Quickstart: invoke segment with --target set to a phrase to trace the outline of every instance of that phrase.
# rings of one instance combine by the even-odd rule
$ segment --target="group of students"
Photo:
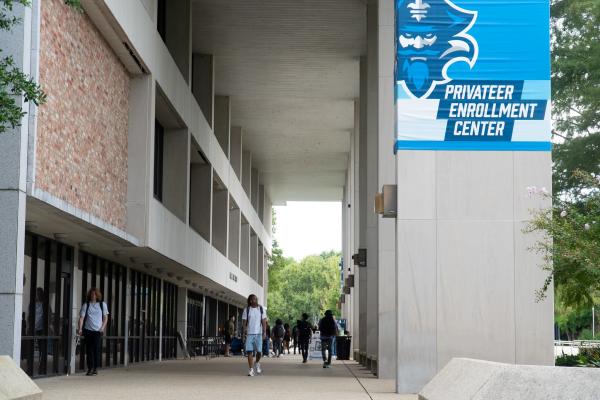
[[[263,354],[263,345],[268,340],[268,336],[272,333],[275,353],[279,357],[282,350],[282,343],[286,336],[286,330],[281,320],[277,320],[273,332],[269,332],[266,313],[263,307],[259,305],[257,296],[253,294],[248,297],[247,306],[242,315],[242,323],[245,336],[245,349],[249,366],[248,377],[263,373],[260,361]],[[320,334],[321,346],[321,352],[323,360],[323,368],[331,368],[333,339],[338,335],[338,327],[331,310],[327,310],[324,317],[320,320],[318,329]],[[310,339],[313,333],[313,329],[308,320],[309,316],[304,312],[301,320],[297,321],[294,338],[302,355],[303,363],[307,363]]]
[[[99,289],[93,287],[87,292],[86,301],[81,307],[78,325],[78,334],[84,337],[86,348],[87,376],[97,375],[97,370],[100,365],[101,349],[101,337],[107,325],[109,312],[106,303],[102,301],[102,295]],[[268,338],[267,317],[264,308],[258,304],[258,297],[252,293],[247,300],[247,307],[243,312],[242,319],[243,331],[245,335],[245,349],[247,356],[249,368],[248,376],[253,376],[262,373],[260,362],[263,351],[263,346]],[[332,341],[338,333],[338,327],[331,311],[327,310],[324,317],[320,320],[318,328],[320,334],[323,368],[330,368],[332,355]],[[294,347],[298,346],[304,363],[307,363],[310,339],[313,333],[313,329],[308,320],[309,316],[304,312],[300,321],[299,319],[292,334],[294,338]],[[283,352],[282,344],[286,338],[286,328],[278,319],[272,333],[274,341],[274,349],[277,357]],[[226,333],[226,354],[227,356],[235,328],[233,315],[228,322]],[[288,331],[288,344],[290,334]]]

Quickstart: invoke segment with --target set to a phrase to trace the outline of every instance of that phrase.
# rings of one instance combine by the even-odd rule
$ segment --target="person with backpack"
[[[334,318],[331,310],[327,310],[324,316],[319,323],[319,327],[321,343],[321,349],[323,361],[323,368],[331,368],[332,348],[332,343],[333,339],[337,336],[338,332],[337,324]]]
[[[97,375],[97,370],[101,363],[101,338],[107,325],[109,312],[106,303],[102,301],[102,294],[98,288],[91,288],[87,293],[86,302],[81,306],[78,328],[78,335],[83,335],[85,343],[87,367],[86,376]]]
[[[272,331],[273,349],[276,357],[280,357],[283,351],[282,344],[284,339],[285,333],[285,329],[283,323],[281,319],[277,319],[276,324]]]
[[[309,315],[303,312],[302,316],[302,320],[298,322],[298,336],[299,350],[302,355],[303,361],[301,362],[305,363],[307,362],[309,346],[310,339],[312,335],[312,329],[311,325],[308,321]]]
[[[245,348],[247,353],[249,369],[248,376],[254,376],[262,373],[260,362],[263,347],[263,343],[266,339],[266,326],[267,318],[263,307],[258,304],[258,299],[256,295],[252,294],[247,298],[247,306],[242,315],[243,329],[246,337],[245,344]],[[254,364],[254,354],[256,354],[256,361]]]

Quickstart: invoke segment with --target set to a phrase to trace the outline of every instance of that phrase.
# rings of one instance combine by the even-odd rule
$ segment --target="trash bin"
[[[352,336],[338,336],[336,338],[337,346],[336,344],[337,350],[337,360],[349,360],[350,358],[351,340]]]

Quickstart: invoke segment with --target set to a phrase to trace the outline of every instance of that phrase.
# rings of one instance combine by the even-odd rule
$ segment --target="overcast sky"
[[[288,202],[286,206],[275,206],[277,224],[275,237],[283,251],[284,257],[292,257],[299,260],[308,255],[319,254],[324,251],[334,250],[341,251],[341,236],[342,232],[341,211],[341,202]]]

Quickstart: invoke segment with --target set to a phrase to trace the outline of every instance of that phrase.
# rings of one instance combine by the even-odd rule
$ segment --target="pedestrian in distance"
[[[256,295],[252,294],[247,298],[247,307],[244,311],[242,316],[243,328],[246,337],[245,346],[249,369],[248,376],[253,376],[262,374],[262,370],[260,362],[263,347],[263,343],[266,339],[266,325],[267,319],[266,314],[262,306],[258,304],[258,299]],[[254,354],[257,360],[254,363]]]
[[[107,324],[109,312],[106,303],[102,301],[102,294],[98,288],[91,288],[87,293],[86,301],[81,307],[78,325],[78,335],[83,335],[86,350],[87,372],[86,376],[97,375],[97,370],[101,363],[101,340]]]
[[[265,333],[266,331],[266,337],[263,343],[263,357],[271,357],[271,328],[268,320],[267,318]]]
[[[298,347],[298,326],[300,325],[301,321],[299,320],[297,320],[295,325],[293,326],[292,331],[293,347],[294,353],[295,355]]]
[[[302,355],[303,361],[301,362],[305,363],[307,362],[309,346],[311,336],[313,331],[311,325],[308,320],[309,316],[305,312],[302,315],[302,320],[298,322],[298,336],[299,350]]]
[[[283,352],[283,348],[282,346],[285,334],[285,329],[283,323],[281,319],[277,319],[276,324],[272,331],[273,349],[274,347],[275,356],[279,358]]]
[[[287,322],[286,324],[285,322],[284,327],[285,332],[283,340],[283,352],[285,355],[285,350],[287,350],[287,353],[290,354],[290,350],[291,332],[290,326]]]
[[[235,315],[231,314],[227,322],[225,328],[225,357],[231,357],[230,348],[231,350],[231,345],[233,338],[235,334]]]
[[[333,339],[337,336],[338,332],[338,327],[331,310],[327,310],[324,316],[319,323],[319,327],[321,343],[321,348],[323,363],[323,368],[331,368],[332,350],[332,343]]]

